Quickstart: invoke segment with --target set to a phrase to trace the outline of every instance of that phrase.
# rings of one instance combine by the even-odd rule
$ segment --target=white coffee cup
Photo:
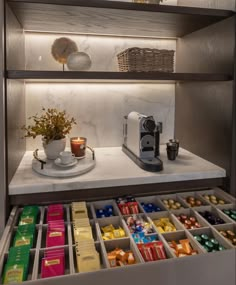
[[[61,161],[61,164],[66,164],[64,165],[69,164],[72,162],[73,162],[74,158],[75,158],[74,154],[71,153],[73,152],[67,151],[63,151],[62,153],[61,151],[59,157]]]

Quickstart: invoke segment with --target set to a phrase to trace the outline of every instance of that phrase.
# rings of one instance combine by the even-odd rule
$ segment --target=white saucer
[[[65,168],[71,167],[77,164],[77,159],[74,158],[72,162],[68,164],[63,164],[61,163],[61,159],[59,158],[57,158],[54,162],[57,166]]]
[[[85,158],[85,154],[84,156],[78,157],[75,156],[75,159],[80,160],[84,158]]]

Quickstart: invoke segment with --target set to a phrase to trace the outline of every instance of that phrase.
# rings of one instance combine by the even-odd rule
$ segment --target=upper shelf
[[[13,70],[11,71],[7,71],[6,77],[9,79],[21,79],[25,80],[29,82],[35,81],[40,82],[58,82],[71,80],[74,81],[96,81],[103,82],[101,81],[124,82],[130,82],[137,81],[141,82],[156,81],[174,81],[172,82],[181,81],[223,81],[232,80],[232,76],[225,74],[220,74],[188,73],[172,73],[150,72],[104,72],[90,71],[92,72],[68,71],[63,72],[61,71],[21,71]]]
[[[7,2],[26,31],[47,32],[108,35],[127,36],[162,37],[166,38],[169,37],[173,38],[180,37],[232,16],[234,12],[225,10],[185,7],[133,3],[98,0],[13,0]]]

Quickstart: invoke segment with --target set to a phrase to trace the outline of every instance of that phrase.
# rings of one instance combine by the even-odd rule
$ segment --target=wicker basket
[[[134,47],[125,50],[117,55],[119,67],[119,71],[126,72],[151,72],[155,71],[164,72],[174,72],[174,50],[162,50],[146,48],[140,48]]]

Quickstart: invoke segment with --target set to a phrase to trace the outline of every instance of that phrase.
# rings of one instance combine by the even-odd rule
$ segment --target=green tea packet
[[[25,235],[19,234],[17,233],[15,236],[13,244],[14,247],[17,247],[26,245],[30,245],[31,249],[33,246],[33,240],[34,242],[33,235],[31,234],[23,234]]]
[[[12,266],[24,264],[23,280],[26,280],[27,278],[28,270],[29,266],[30,254],[30,247],[28,246],[23,246],[19,247],[12,247],[9,249],[9,253],[6,265],[4,266]]]
[[[14,264],[9,264],[7,263],[4,268],[3,279],[2,281],[4,285],[5,284],[20,283],[26,280],[25,275],[25,265],[22,261],[22,263]]]
[[[36,224],[38,215],[39,213],[39,207],[37,206],[25,206],[23,209],[23,210],[20,217],[19,225],[32,224]]]

